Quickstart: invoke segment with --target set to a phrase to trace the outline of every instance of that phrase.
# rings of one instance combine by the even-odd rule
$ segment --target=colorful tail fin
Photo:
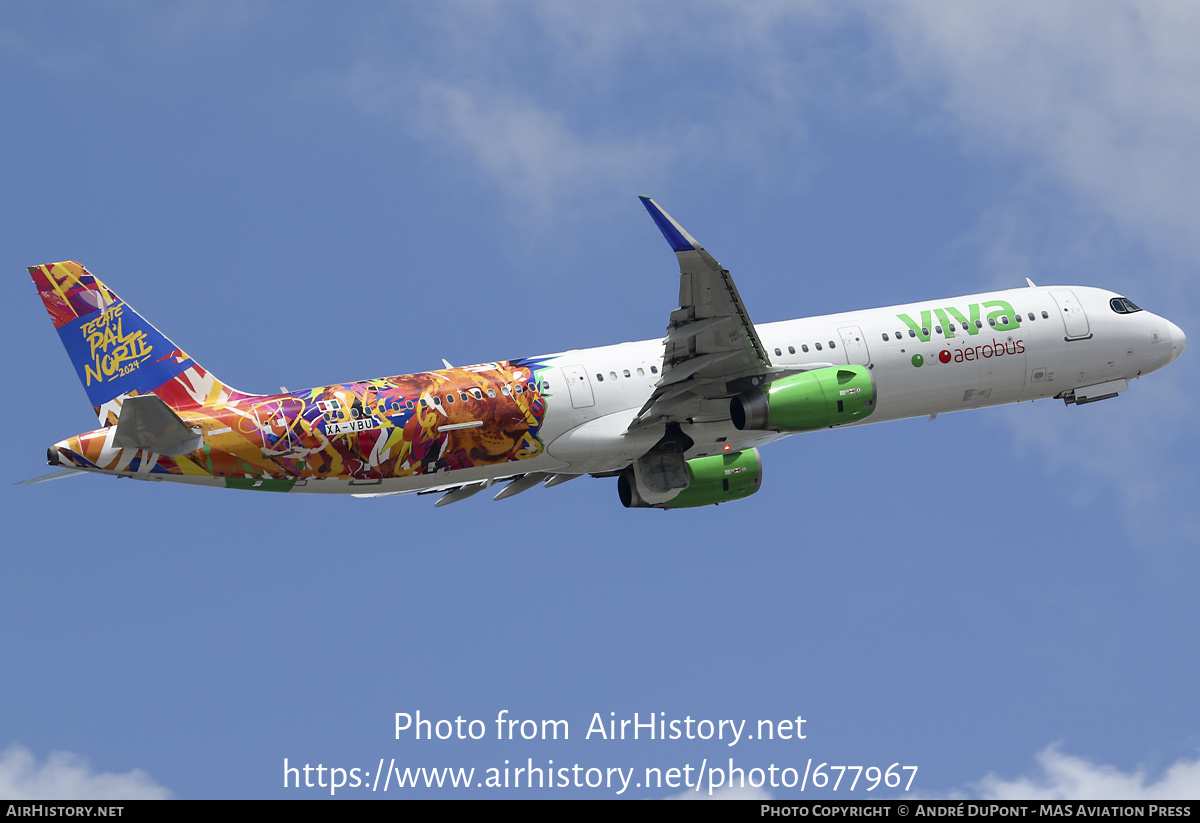
[[[123,397],[155,394],[174,410],[221,404],[244,395],[219,382],[77,262],[69,261],[30,267],[30,273],[102,425],[115,425]]]

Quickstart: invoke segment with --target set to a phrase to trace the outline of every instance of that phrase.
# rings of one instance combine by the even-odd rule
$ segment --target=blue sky
[[[426,497],[361,500],[224,492],[81,477],[32,487],[11,484],[42,472],[45,446],[92,426],[91,410],[24,270],[27,265],[76,258],[226,383],[254,392],[306,386],[661,336],[677,294],[677,263],[635,197],[650,193],[731,271],[756,322],[1041,283],[1110,287],[1196,335],[1200,197],[1200,11],[1174,3],[824,3],[603,3],[392,3],[336,9],[318,3],[12,4],[0,9],[3,225],[5,380],[20,397],[2,412],[11,443],[1,498],[8,535],[0,561],[0,796],[323,797],[329,789],[283,790],[283,761],[372,771],[382,758],[407,766],[493,768],[521,764],[637,769],[734,760],[739,767],[915,764],[914,793],[943,796],[1195,796],[1200,779],[1200,721],[1195,702],[1200,522],[1197,512],[1196,358],[1190,353],[1113,401],[1076,409],[1051,401],[795,437],[766,449],[764,490],[743,502],[695,511],[624,511],[612,480],[586,479],[495,503],[482,496],[436,511]],[[741,720],[805,718],[805,741],[584,740],[594,713]],[[393,733],[395,712],[431,718],[568,720],[568,741],[419,741]],[[612,788],[427,793],[436,796],[614,797]],[[622,796],[669,797],[681,789],[643,787]],[[797,796],[769,786],[742,796]]]

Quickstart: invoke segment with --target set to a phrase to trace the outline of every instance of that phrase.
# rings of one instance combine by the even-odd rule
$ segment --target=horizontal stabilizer
[[[138,448],[173,457],[189,453],[203,446],[203,436],[188,426],[155,394],[124,398],[114,437],[114,444],[123,448]]]
[[[85,471],[76,469],[64,468],[33,478],[17,482],[15,485],[25,485],[36,484],[61,479],[72,476],[86,473]]]

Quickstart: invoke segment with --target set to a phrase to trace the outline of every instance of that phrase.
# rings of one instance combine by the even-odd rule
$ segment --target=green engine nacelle
[[[731,399],[730,415],[735,427],[740,430],[770,430],[796,432],[839,426],[864,420],[875,409],[875,391],[873,381],[867,368],[855,365],[830,367],[790,376],[774,381],[766,387],[741,394]]]
[[[762,472],[761,460],[757,448],[700,458],[685,461],[689,479],[689,485],[668,501],[653,503],[647,502],[639,492],[634,472],[629,468],[618,477],[618,489],[622,503],[627,508],[640,508],[651,507],[663,509],[686,508],[723,503],[748,497],[759,490]]]

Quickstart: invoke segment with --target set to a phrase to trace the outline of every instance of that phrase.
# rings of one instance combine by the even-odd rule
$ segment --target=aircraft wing
[[[637,415],[631,428],[652,423],[683,422],[700,401],[728,397],[731,391],[729,383],[775,371],[757,333],[730,274],[697,242],[650,198],[643,196],[641,201],[675,253],[680,266],[679,308],[671,313],[665,341],[662,374],[650,398]]]

